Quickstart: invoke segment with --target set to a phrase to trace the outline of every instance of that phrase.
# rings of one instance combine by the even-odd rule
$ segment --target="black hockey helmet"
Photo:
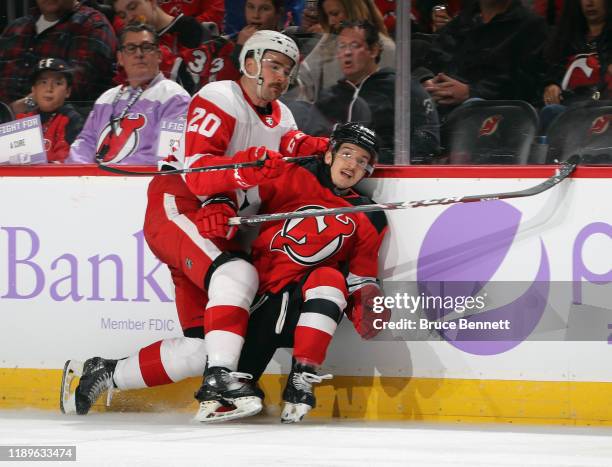
[[[379,147],[376,133],[372,130],[361,124],[356,122],[349,122],[342,124],[336,124],[330,136],[330,145],[332,153],[335,154],[340,147],[342,143],[350,143],[358,146],[369,152],[371,156],[370,166],[372,166],[377,162]],[[368,173],[373,172],[373,167],[369,167]]]

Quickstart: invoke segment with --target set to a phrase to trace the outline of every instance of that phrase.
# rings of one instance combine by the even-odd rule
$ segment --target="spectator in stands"
[[[96,161],[108,164],[156,164],[160,158],[170,154],[158,154],[158,144],[161,122],[165,120],[175,121],[186,115],[190,98],[187,92],[176,83],[165,78],[159,69],[161,57],[157,35],[151,26],[142,23],[125,26],[120,36],[120,46],[117,55],[118,63],[125,69],[128,84],[118,86],[107,91],[97,100],[81,132],[71,147],[68,163],[92,163]]]
[[[321,38],[323,31],[319,19],[318,0],[307,0],[302,2],[303,7],[300,11],[300,19],[292,25],[286,25],[282,32],[286,35],[290,36],[297,44],[302,58],[310,54]],[[285,97],[285,100],[294,100],[298,93],[292,93]]]
[[[240,77],[239,66],[239,56],[243,45],[257,30],[279,30],[280,23],[283,13],[283,0],[246,0],[244,5],[247,24],[233,39],[229,36],[219,36],[208,42],[203,46],[192,51],[188,54],[183,53],[183,58],[188,64],[188,69],[195,74],[200,87],[210,82],[224,80],[235,80]]]
[[[226,13],[224,33],[231,38],[234,38],[244,27],[248,22],[245,15],[245,6],[246,0],[234,0],[226,2]],[[305,0],[281,0],[283,14],[281,17],[281,24],[278,25],[279,30],[291,25],[299,25],[305,5]]]
[[[31,13],[12,22],[7,27],[0,37],[0,100],[12,104],[15,113],[27,111],[22,97],[30,92],[32,71],[41,58],[54,57],[63,59],[74,69],[74,76],[71,97],[76,100],[93,100],[110,86],[116,45],[116,38],[109,22],[103,14],[74,0],[36,0],[37,6]]]
[[[309,55],[305,58],[300,67],[298,78],[300,86],[300,98],[309,102],[315,102],[318,98],[320,91],[333,85],[343,76],[336,57],[337,35],[338,29],[342,21],[368,21],[380,31],[381,45],[380,66],[385,67],[394,67],[395,59],[395,44],[389,36],[381,15],[373,0],[318,0],[320,22],[325,33]]]
[[[320,21],[318,5],[318,1],[316,0],[314,1],[306,1],[305,7],[302,11],[301,22],[300,20],[299,31],[303,33],[321,34],[323,31]]]
[[[315,109],[323,114],[331,125],[337,122],[357,121],[374,129],[379,137],[379,163],[391,164],[394,162],[393,144],[394,136],[395,87],[396,74],[392,68],[380,66],[381,45],[379,32],[371,22],[341,22],[337,44],[337,58],[344,77],[335,85],[321,92],[320,98],[315,105]],[[437,154],[439,146],[439,130],[434,105],[417,81],[413,85],[411,116],[413,125],[412,136],[412,156],[422,162],[428,162],[432,156]],[[358,98],[366,103],[370,114],[360,111],[361,115],[356,115]]]
[[[566,106],[582,101],[596,99],[609,99],[612,95],[612,0],[566,0],[559,24],[546,47],[545,55],[549,68],[544,81],[543,101],[545,106],[541,112],[541,132],[545,131],[554,118],[565,110]]]
[[[114,26],[122,28],[124,24],[139,23],[148,24],[154,28],[160,40],[161,62],[160,69],[166,78],[176,81],[190,93],[194,93],[200,86],[199,74],[191,69],[198,69],[197,56],[192,53],[191,49],[207,48],[202,43],[211,37],[205,35],[205,30],[199,22],[193,17],[180,13],[175,17],[165,12],[158,4],[158,0],[113,0],[113,6],[120,23]],[[125,71],[120,68],[114,82],[122,85],[125,81]]]
[[[225,9],[224,0],[159,0],[160,5],[163,10],[170,15],[176,17],[182,14],[196,18],[201,23],[215,23],[218,32],[223,31],[223,26]]]
[[[55,58],[43,58],[38,63],[34,71],[30,98],[33,110],[15,116],[19,119],[39,114],[43,130],[44,146],[47,156],[47,162],[62,163],[68,155],[71,143],[75,140],[83,125],[83,118],[70,104],[65,104],[65,100],[70,96],[73,78],[71,70],[65,61]]]
[[[546,36],[546,25],[544,19],[537,16],[522,5],[521,0],[479,0],[463,10],[440,31],[431,48],[425,56],[425,66],[433,72],[434,77],[426,81],[424,87],[438,104],[438,109],[443,114],[470,98],[495,99],[515,99],[529,101],[535,101],[542,74],[541,54]]]
[[[245,15],[246,25],[239,33],[236,42],[241,50],[243,44],[258,30],[280,30],[280,24],[283,12],[283,0],[245,0]]]
[[[257,30],[273,30],[278,31],[281,25],[281,21],[283,14],[283,0],[246,0],[244,4],[244,13],[246,24],[240,31],[237,36],[235,42],[229,43],[219,55],[224,58],[223,67],[234,67],[233,76],[224,79],[236,79],[240,77],[239,66],[239,56],[243,45]]]

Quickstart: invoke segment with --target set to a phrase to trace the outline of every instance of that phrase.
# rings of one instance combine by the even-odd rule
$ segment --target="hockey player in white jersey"
[[[257,186],[279,176],[283,167],[282,157],[321,154],[327,149],[328,139],[308,136],[298,131],[290,111],[277,99],[289,86],[290,79],[296,75],[300,51],[291,39],[275,31],[258,31],[245,44],[240,58],[242,75],[239,81],[222,81],[208,84],[193,97],[189,107],[185,140],[185,167],[197,167],[265,159],[262,167],[222,171],[191,173],[183,177],[176,175],[155,176],[149,186],[144,235],[151,249],[158,258],[169,266],[176,291],[176,305],[184,336],[157,342],[122,360],[111,360],[95,357],[82,364],[72,361],[66,363],[62,385],[62,411],[85,414],[105,390],[142,388],[169,383],[204,374],[202,388],[195,394],[201,406],[195,419],[203,422],[232,419],[252,415],[261,410],[261,394],[244,380],[250,377],[236,372],[249,316],[249,308],[258,287],[257,275],[252,265],[240,255],[240,247],[232,238],[233,232],[227,225],[227,219],[235,214],[246,198],[254,205],[257,200]],[[73,376],[82,376],[74,393],[69,387]]]

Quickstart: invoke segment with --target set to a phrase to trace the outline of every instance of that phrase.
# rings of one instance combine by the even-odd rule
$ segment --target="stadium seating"
[[[588,101],[571,106],[553,121],[548,129],[547,136],[548,145],[547,162],[552,163],[565,160],[572,155],[577,153],[583,156],[583,163],[590,164],[612,164],[612,132],[609,127],[612,120],[612,101]]]
[[[531,145],[537,130],[539,120],[535,109],[528,103],[521,101],[474,100],[465,103],[452,111],[441,128],[441,138],[443,149],[443,154],[447,157],[450,164],[527,164]]]

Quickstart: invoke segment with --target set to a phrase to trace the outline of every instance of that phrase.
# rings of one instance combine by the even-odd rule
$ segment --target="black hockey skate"
[[[283,393],[283,399],[285,403],[281,415],[281,423],[295,423],[301,421],[310,410],[316,406],[316,399],[313,392],[312,383],[320,383],[324,380],[333,378],[331,374],[318,376],[314,368],[304,364],[299,363],[294,360],[291,372],[290,372],[286,386]]]
[[[202,387],[195,393],[195,397],[200,403],[200,408],[193,420],[201,422],[214,422],[231,420],[254,415],[262,411],[264,394],[256,385],[250,382],[252,375],[245,373],[231,371],[223,367],[206,367],[203,378]]]
[[[109,360],[98,357],[90,358],[83,363],[71,360],[67,361],[64,368],[60,398],[60,410],[66,414],[76,413],[80,415],[86,415],[92,406],[98,399],[104,391],[108,390],[106,406],[110,405],[114,384],[112,379],[117,362],[117,360]],[[73,379],[80,375],[80,381],[74,392],[70,394],[70,386]]]

